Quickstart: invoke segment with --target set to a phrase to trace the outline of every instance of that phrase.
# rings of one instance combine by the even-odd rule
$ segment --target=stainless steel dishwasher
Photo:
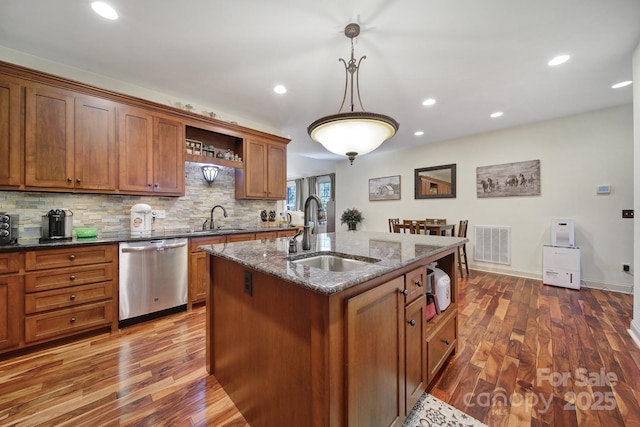
[[[172,312],[180,311],[186,309],[188,288],[188,239],[184,238],[176,239],[162,239],[120,243],[119,248],[119,326],[124,326]]]

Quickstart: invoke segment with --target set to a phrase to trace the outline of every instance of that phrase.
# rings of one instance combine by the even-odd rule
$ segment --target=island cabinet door
[[[347,413],[347,426],[401,426],[404,420],[405,400],[405,382],[404,349],[405,345],[404,308],[404,277],[399,277],[363,293],[348,299],[346,304],[347,340],[346,345]]]

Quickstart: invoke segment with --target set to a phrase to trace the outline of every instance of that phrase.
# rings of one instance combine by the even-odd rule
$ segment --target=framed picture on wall
[[[525,161],[480,167],[476,168],[476,186],[478,198],[522,196],[536,196],[541,194],[540,167],[540,160]]]
[[[369,201],[398,200],[401,198],[401,178],[399,174],[394,176],[382,177],[369,179]]]

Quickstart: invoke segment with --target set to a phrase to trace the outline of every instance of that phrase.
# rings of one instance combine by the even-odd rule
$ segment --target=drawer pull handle
[[[70,323],[73,323],[77,320],[75,319],[77,318],[73,317],[70,319]]]
[[[407,322],[412,326],[415,326],[416,323],[415,320],[411,319],[410,321]]]
[[[69,279],[72,281],[75,280],[75,276],[73,275],[71,275]]]
[[[402,290],[401,293],[405,296],[407,296],[409,293],[410,292],[406,289]]]
[[[72,300],[72,301],[76,299],[76,297],[73,293],[71,296],[70,294],[70,300]]]
[[[450,341],[447,339],[445,340],[444,341],[446,345],[450,345]]]
[[[422,287],[422,281],[419,281],[415,282],[416,286],[418,287]]]
[[[74,256],[73,254],[69,256],[69,260],[75,260],[76,256],[75,258],[75,254]]]

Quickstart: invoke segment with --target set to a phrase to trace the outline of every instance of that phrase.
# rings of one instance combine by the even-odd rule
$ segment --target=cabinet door
[[[263,199],[267,197],[267,179],[268,181],[267,166],[268,155],[267,150],[267,144],[263,142],[255,140],[248,140],[246,145],[245,156],[245,196],[248,198],[259,198]]]
[[[18,344],[20,337],[19,333],[22,320],[22,278],[18,275],[9,275],[5,276],[0,276],[0,349],[8,348]]]
[[[119,157],[118,161],[119,171],[119,179],[118,186],[120,190],[141,193],[153,193],[153,118],[150,113],[144,110],[125,107],[120,107],[118,111],[118,147]]]
[[[269,199],[286,199],[286,174],[287,170],[286,165],[286,146],[282,145],[270,144],[268,146],[268,155],[267,166],[268,176],[267,180],[268,184],[268,193],[267,195]]]
[[[184,195],[185,190],[184,185],[184,125],[179,122],[166,119],[164,118],[154,117],[154,143],[153,166],[154,175],[153,184],[153,191],[157,193],[176,195]]]
[[[20,95],[21,87],[17,84],[4,80],[0,76],[0,186],[19,186],[21,182],[23,162],[22,163],[21,136],[21,99]]]
[[[409,413],[417,401],[425,390],[427,383],[426,330],[426,297],[423,292],[423,295],[405,307],[405,369],[406,373],[405,384],[406,400],[405,411],[405,415]]]
[[[25,138],[25,185],[32,187],[65,188],[74,188],[74,97],[63,91],[54,90],[44,86],[26,87]]]
[[[75,170],[75,188],[98,190],[116,190],[116,171],[115,106],[110,102],[87,96],[78,96],[75,100],[75,156],[74,160]]]
[[[405,404],[405,372],[404,359],[405,338],[404,315],[404,277],[399,277],[347,300],[346,316],[347,328],[346,358],[347,402],[347,426],[400,426],[404,420]]]
[[[209,276],[209,269],[207,268],[207,264],[209,257],[206,252],[195,252],[190,255],[190,263],[189,300],[191,304],[204,301],[205,302],[210,281]]]

